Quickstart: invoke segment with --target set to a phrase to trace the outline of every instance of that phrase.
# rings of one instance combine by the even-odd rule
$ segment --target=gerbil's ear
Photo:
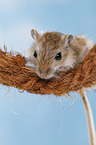
[[[65,39],[65,43],[64,44],[66,48],[73,42],[74,36],[70,34],[68,34]]]
[[[34,40],[37,40],[39,35],[37,31],[34,29],[31,30],[31,35]]]

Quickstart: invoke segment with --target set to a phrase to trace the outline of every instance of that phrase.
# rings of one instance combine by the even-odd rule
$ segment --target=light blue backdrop
[[[1,85],[0,94],[0,145],[89,145],[87,129],[86,119],[84,110],[81,98],[77,93],[71,93],[75,101],[72,105],[72,99],[64,97],[58,98],[52,95],[48,96],[48,95],[44,96],[36,95],[25,92],[20,92],[16,89],[6,87]],[[69,34],[78,35],[79,33],[84,34],[90,38],[96,43],[96,0],[34,0],[36,1],[28,0],[0,0],[0,47],[4,47],[2,46],[6,43],[8,51],[12,49],[13,50],[18,51],[25,55],[28,49],[33,42],[30,33],[31,28],[35,28],[39,31],[56,31]],[[95,127],[96,125],[96,94],[93,89],[88,95],[92,108],[94,117]]]

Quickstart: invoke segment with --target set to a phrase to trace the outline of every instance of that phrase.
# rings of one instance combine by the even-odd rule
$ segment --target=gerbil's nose
[[[42,68],[44,69],[39,68],[40,75],[41,74],[48,74],[50,69],[48,69],[50,68],[46,69]]]
[[[49,73],[49,69],[43,70],[42,68],[42,70],[39,68],[40,77],[44,78],[47,77],[48,73]]]

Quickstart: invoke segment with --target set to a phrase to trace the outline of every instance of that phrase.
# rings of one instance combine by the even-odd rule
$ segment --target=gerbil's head
[[[33,46],[30,51],[30,56],[29,56],[32,63],[32,67],[40,78],[47,79],[51,78],[56,76],[58,71],[64,71],[68,70],[73,67],[73,66],[75,62],[74,50],[72,50],[70,46],[74,38],[73,35],[63,34],[56,32],[48,32],[41,34],[39,34],[36,30],[32,29],[31,32],[31,34],[35,42],[33,45]]]

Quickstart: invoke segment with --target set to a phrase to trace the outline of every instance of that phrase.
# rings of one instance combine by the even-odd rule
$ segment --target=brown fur
[[[31,59],[31,62],[35,65],[34,70],[37,74],[39,77],[47,79],[54,77],[56,77],[56,75],[58,72],[59,71],[68,71],[72,68],[79,64],[82,60],[85,55],[87,42],[88,41],[86,38],[78,37],[80,36],[75,37],[71,44],[69,45],[67,49],[66,48],[66,39],[68,35],[69,34],[64,34],[56,32],[47,32],[42,35],[38,35],[40,34],[35,30],[32,30],[33,34],[35,34],[35,42],[31,49],[29,57],[30,57],[29,62]],[[61,52],[62,58],[60,61],[56,60],[55,57],[59,52]],[[34,58],[33,53],[34,55],[34,51],[36,51],[38,56],[36,57],[38,58]],[[31,68],[33,69],[32,66]],[[33,37],[34,39],[34,36]],[[39,37],[36,37],[37,36]]]

